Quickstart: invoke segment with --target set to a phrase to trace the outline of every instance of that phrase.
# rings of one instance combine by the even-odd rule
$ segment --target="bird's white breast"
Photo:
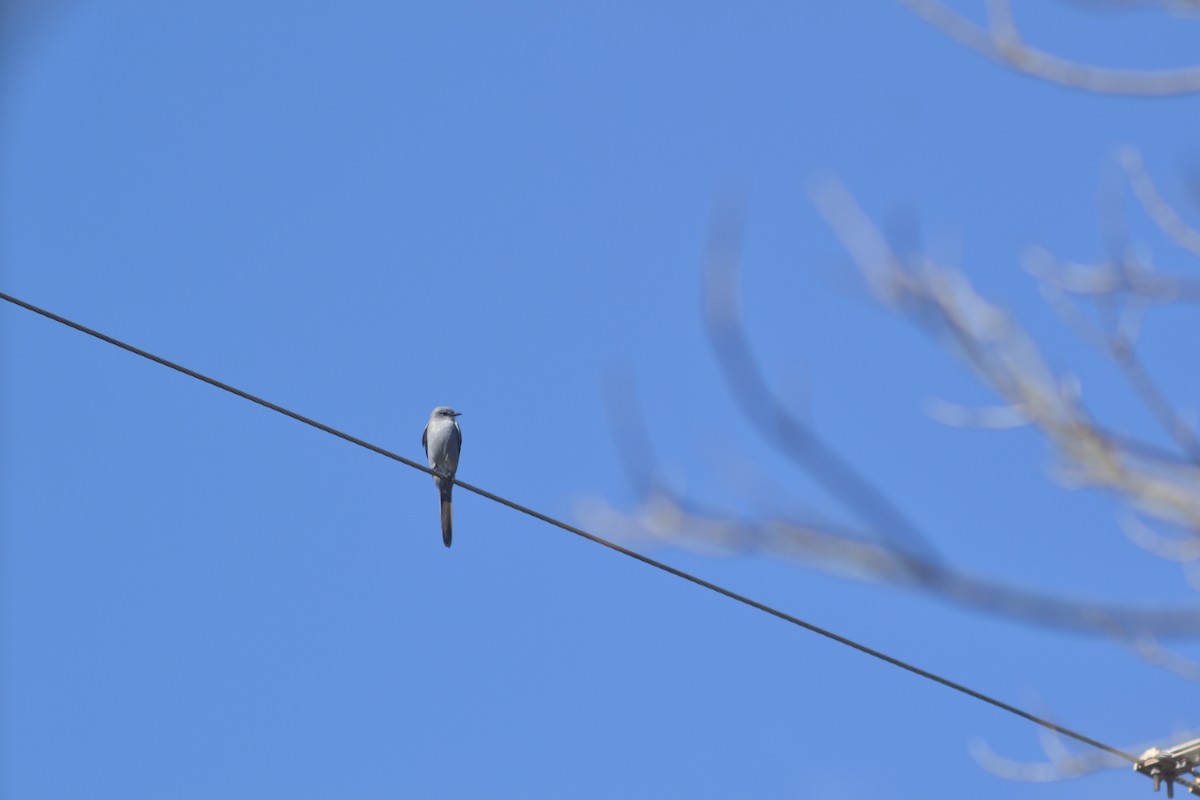
[[[430,421],[426,431],[427,451],[430,467],[435,469],[444,470],[452,472],[456,470],[459,458],[459,437],[456,423],[453,419],[438,418]]]

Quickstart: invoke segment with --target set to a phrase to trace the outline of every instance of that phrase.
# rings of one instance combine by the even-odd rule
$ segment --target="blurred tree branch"
[[[938,0],[897,0],[900,4],[951,39],[997,62],[1023,73],[1063,86],[1101,94],[1156,96],[1188,94],[1200,91],[1200,65],[1158,70],[1124,70],[1079,63],[1033,47],[1023,40],[1015,21],[1009,0],[987,0],[988,23],[986,27],[977,24]],[[1175,10],[1197,8],[1196,2],[1139,3],[1139,7],[1157,7]]]
[[[1150,258],[1124,243],[1123,218],[1108,221],[1117,242],[1106,261],[1079,264],[1035,246],[1024,255],[1024,267],[1038,280],[1044,299],[1076,335],[1108,359],[1168,438],[1165,444],[1126,433],[1100,420],[1085,401],[1079,378],[1052,370],[1038,342],[1008,312],[982,297],[962,271],[892,245],[840,181],[832,176],[814,185],[810,199],[849,254],[875,300],[912,322],[960,359],[1000,402],[987,408],[968,408],[941,401],[931,404],[930,415],[950,425],[992,428],[1033,427],[1052,445],[1063,484],[1108,490],[1128,507],[1119,525],[1131,543],[1182,569],[1190,584],[1200,591],[1200,438],[1193,415],[1178,408],[1137,351],[1144,319],[1161,306],[1200,304],[1200,279],[1157,271]],[[971,574],[941,558],[924,530],[791,410],[766,379],[744,328],[740,298],[742,203],[724,201],[714,212],[705,259],[703,285],[705,327],[725,381],[741,412],[761,439],[818,484],[849,516],[848,524],[824,518],[748,458],[740,459],[736,475],[749,515],[707,506],[674,492],[663,480],[630,381],[609,385],[610,419],[625,468],[642,502],[629,514],[602,503],[583,510],[590,523],[625,536],[720,553],[754,552],[803,561],[827,571],[863,580],[913,588],[965,607],[1040,624],[1107,636],[1145,662],[1190,682],[1200,681],[1200,663],[1162,645],[1162,638],[1200,634],[1200,606],[1149,608],[1100,603],[1039,592]],[[988,24],[981,27],[938,0],[896,0],[946,36],[1013,69],[1059,85],[1105,94],[1160,96],[1200,92],[1200,67],[1153,71],[1111,69],[1072,62],[1027,45],[1018,31],[1009,0],[987,0]],[[1042,738],[1045,763],[1025,764],[1003,758],[981,743],[972,748],[977,760],[994,774],[1020,781],[1054,781],[1120,765],[1102,754],[1074,754],[1058,737]],[[1200,256],[1200,234],[1163,196],[1135,147],[1124,147],[1118,156],[1129,189],[1145,215],[1185,254]],[[1180,15],[1200,11],[1200,0],[1073,0],[1091,11],[1153,9]]]
[[[777,484],[774,505],[800,509],[747,516],[707,507],[679,495],[664,484],[630,384],[610,387],[610,416],[627,471],[644,500],[633,516],[601,504],[583,511],[590,523],[629,538],[639,537],[714,552],[756,552],[803,561],[840,575],[921,590],[962,606],[1039,624],[1110,636],[1141,660],[1191,681],[1200,680],[1200,664],[1162,646],[1160,638],[1200,634],[1200,607],[1144,608],[1098,603],[1039,592],[972,575],[941,560],[921,529],[788,409],[765,379],[743,327],[740,303],[741,206],[722,204],[715,214],[703,272],[705,324],[726,383],[759,436],[820,484],[856,520],[849,525],[830,522],[790,498]],[[1187,567],[1200,563],[1200,461],[1194,431],[1154,382],[1136,354],[1137,330],[1148,305],[1176,302],[1185,292],[1136,261],[1090,266],[1063,263],[1043,249],[1035,250],[1029,264],[1053,305],[1075,295],[1118,308],[1109,332],[1094,324],[1071,303],[1061,314],[1074,330],[1110,357],[1174,442],[1171,449],[1102,426],[1084,402],[1078,379],[1052,371],[1035,340],[1006,312],[980,296],[963,273],[918,253],[901,259],[841,182],[831,177],[813,188],[812,201],[853,259],[875,299],[915,323],[962,360],[1004,405],[978,411],[943,405],[939,413],[959,423],[1037,428],[1056,450],[1061,474],[1076,485],[1101,488],[1117,494],[1134,510],[1121,525],[1130,540],[1154,554]],[[1056,753],[1047,764],[1021,765],[977,748],[976,755],[988,770],[1018,780],[1054,780],[1115,766],[1105,758]],[[746,460],[747,483],[770,480]],[[1156,530],[1142,518],[1152,519],[1172,536]]]
[[[1066,2],[1093,12],[1125,12],[1151,10],[1161,10],[1176,16],[1183,17],[1200,15],[1200,0],[1063,0]]]
[[[786,407],[763,378],[740,318],[740,208],[724,206],[716,212],[706,259],[704,290],[706,326],[727,385],[759,436],[813,478],[857,520],[852,526],[834,524],[812,513],[777,513],[750,519],[701,506],[678,495],[662,484],[649,438],[629,386],[610,396],[611,418],[626,469],[645,501],[634,518],[601,506],[587,510],[591,522],[629,537],[648,536],[661,541],[719,552],[760,552],[801,560],[842,575],[921,589],[963,606],[1046,625],[1082,630],[1128,640],[1200,634],[1200,608],[1139,608],[1093,603],[1032,591],[975,576],[943,564],[921,530]],[[855,259],[877,299],[909,316],[965,359],[970,367],[1007,402],[1002,412],[1019,423],[1038,426],[1056,446],[1077,480],[1125,493],[1150,515],[1189,522],[1200,529],[1200,501],[1190,489],[1200,484],[1200,466],[1172,452],[1107,431],[1092,420],[1071,380],[1052,374],[1033,341],[1007,315],[978,296],[961,273],[931,264],[904,265],[840,183],[830,180],[813,193],[818,208]]]

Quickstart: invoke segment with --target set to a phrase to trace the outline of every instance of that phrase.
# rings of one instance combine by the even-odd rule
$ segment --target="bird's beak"
[[[455,412],[453,415],[454,417],[461,416],[462,414],[462,412]]]

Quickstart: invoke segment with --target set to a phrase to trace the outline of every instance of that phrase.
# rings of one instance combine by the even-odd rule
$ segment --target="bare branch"
[[[779,512],[769,515],[736,515],[680,497],[660,480],[647,428],[632,393],[632,382],[610,383],[608,407],[618,449],[630,480],[643,499],[635,514],[629,515],[600,502],[577,508],[577,514],[588,523],[629,541],[649,541],[716,555],[756,553],[802,562],[844,577],[916,589],[965,607],[1037,624],[1118,637],[1127,642],[1143,636],[1188,636],[1200,633],[1200,608],[1165,608],[1120,606],[1045,594],[982,578],[931,560],[922,560],[891,537],[831,522],[810,511]],[[777,404],[768,386],[754,407],[760,412]],[[803,457],[795,459],[808,473],[824,464]],[[786,495],[781,487],[773,506],[781,506]],[[752,507],[760,501],[757,493],[746,503]]]
[[[969,407],[949,402],[939,398],[931,398],[926,404],[926,413],[933,419],[950,427],[986,429],[1006,429],[1027,426],[1031,424],[1020,407],[1011,405],[984,407]]]
[[[1183,294],[1200,288],[1193,283],[1163,277],[1129,264],[1087,267],[1061,261],[1043,249],[1037,249],[1035,257],[1026,257],[1027,269],[1042,279],[1043,295],[1054,311],[1083,340],[1114,363],[1154,418],[1192,462],[1200,462],[1200,446],[1194,425],[1179,412],[1152,377],[1136,350],[1136,343],[1148,304],[1153,301],[1171,302],[1180,300]],[[1086,296],[1098,302],[1115,317],[1112,333],[1100,330],[1068,297],[1063,287],[1068,287],[1071,294]],[[1117,307],[1118,294],[1128,295],[1121,307]]]
[[[1141,659],[1147,663],[1168,671],[1179,677],[1191,682],[1200,683],[1200,663],[1165,648],[1159,643],[1158,638],[1150,634],[1143,634],[1128,643],[1129,648]]]
[[[1132,146],[1125,146],[1120,153],[1120,162],[1129,180],[1135,196],[1149,217],[1180,247],[1200,257],[1200,232],[1186,224],[1175,210],[1162,196],[1145,167],[1140,150]]]
[[[999,777],[1018,782],[1037,783],[1061,782],[1104,770],[1128,767],[1128,763],[1105,753],[1094,751],[1074,753],[1060,736],[1050,731],[1039,731],[1039,740],[1048,760],[1044,762],[1021,762],[998,755],[983,739],[976,739],[969,744],[969,750],[980,766]],[[1145,743],[1122,748],[1131,752],[1141,752],[1143,758],[1159,750],[1154,744]],[[1198,782],[1193,778],[1181,775],[1175,779],[1176,785],[1192,791]],[[1196,738],[1196,732],[1178,732],[1171,740],[1176,742]]]
[[[1133,304],[1119,317],[1113,334],[1107,334],[1091,324],[1086,315],[1060,292],[1047,292],[1043,294],[1051,306],[1065,323],[1076,331],[1077,335],[1107,357],[1115,364],[1152,416],[1192,461],[1200,461],[1200,448],[1193,425],[1180,414],[1151,376],[1135,349],[1135,342],[1140,323],[1142,305]]]
[[[960,606],[1043,626],[1117,637],[1122,641],[1135,641],[1145,636],[1182,637],[1200,634],[1200,607],[1142,607],[1106,604],[1023,589],[931,563],[914,570],[911,559],[851,529],[835,527],[817,519],[768,518],[752,519],[708,509],[697,509],[666,490],[650,491],[632,516],[603,503],[582,504],[576,512],[584,522],[632,542],[653,542],[711,555],[761,554],[800,562],[846,578],[917,589]]]
[[[1088,264],[1073,262],[1057,257],[1042,246],[1030,247],[1022,261],[1025,269],[1045,284],[1071,294],[1095,297],[1124,293],[1130,294],[1156,304],[1183,302],[1200,305],[1200,281],[1160,273],[1154,270],[1149,263],[1128,258],[1118,263],[1111,262]]]
[[[1167,433],[1193,461],[1200,461],[1200,447],[1194,425],[1180,414],[1152,377],[1132,346],[1125,346],[1120,339],[1114,339],[1111,350],[1113,359],[1146,407]]]
[[[962,273],[925,261],[917,269],[904,266],[891,253],[881,235],[841,183],[831,179],[813,190],[814,203],[856,261],[880,300],[914,319],[956,351],[981,379],[1011,405],[1017,407],[1051,440],[1063,464],[1062,475],[1080,484],[1114,490],[1133,505],[1166,522],[1200,533],[1200,466],[1190,461],[1157,457],[1153,446],[1114,436],[1095,422],[1070,382],[1052,372],[1033,339],[1006,313],[978,295]]]
[[[745,416],[764,441],[808,473],[861,522],[863,531],[910,558],[910,568],[919,570],[936,561],[932,547],[914,523],[872,483],[868,481],[779,400],[768,387],[741,324],[740,289],[740,264],[742,225],[742,204],[725,202],[716,206],[705,260],[704,301],[706,328],[726,381]]]
[[[1166,536],[1155,531],[1135,515],[1127,514],[1120,521],[1121,530],[1132,543],[1161,559],[1182,564],[1192,563],[1200,560],[1200,540],[1194,537],[1180,538]]]
[[[1154,10],[1160,10],[1178,17],[1192,17],[1200,15],[1200,0],[1064,0],[1071,5],[1093,12],[1120,12]]]
[[[1065,59],[1035,48],[1024,42],[1013,20],[1009,0],[988,0],[989,24],[987,28],[978,25],[937,0],[896,0],[903,6],[953,40],[991,59],[1020,72],[1066,87],[1102,94],[1157,96],[1189,94],[1200,91],[1200,66],[1160,70],[1123,70],[1084,64]]]
[[[1016,782],[1035,783],[1061,782],[1108,769],[1127,768],[1128,764],[1106,753],[1094,751],[1057,756],[1045,762],[1034,763],[1017,761],[998,755],[983,739],[976,739],[969,744],[970,753],[982,768],[999,777]]]

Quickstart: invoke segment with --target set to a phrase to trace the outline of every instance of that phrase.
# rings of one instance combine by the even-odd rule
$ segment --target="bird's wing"
[[[422,436],[422,446],[428,457],[428,445],[427,441],[428,429],[428,424],[423,431]]]
[[[457,422],[455,420],[453,431],[453,436],[455,443],[455,449],[459,451],[461,450],[462,437],[461,430]]]

